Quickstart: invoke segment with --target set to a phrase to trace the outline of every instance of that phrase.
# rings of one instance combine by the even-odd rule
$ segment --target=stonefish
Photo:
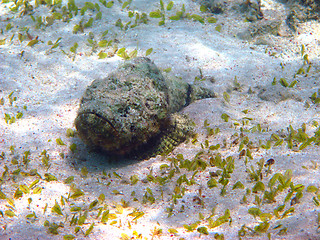
[[[186,116],[176,112],[196,99],[210,98],[215,96],[214,92],[197,84],[189,84],[180,79],[175,77],[165,78],[155,64],[149,59],[145,57],[138,57],[125,63],[109,74],[106,78],[99,80],[95,80],[86,90],[82,98],[75,122],[78,133],[81,139],[87,144],[92,147],[98,147],[112,154],[123,155],[133,154],[138,155],[143,154],[149,151],[153,155],[171,151],[175,146],[184,141],[193,133],[193,125],[191,120]]]

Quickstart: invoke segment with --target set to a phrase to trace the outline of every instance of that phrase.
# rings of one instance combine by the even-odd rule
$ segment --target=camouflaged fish
[[[210,98],[215,96],[214,92],[197,84],[191,85],[178,78],[167,79],[162,74],[155,64],[149,59],[145,57],[140,57],[126,62],[113,72],[103,79],[93,81],[91,85],[87,88],[82,98],[75,122],[80,138],[87,144],[92,147],[98,147],[112,154],[122,155],[135,154],[143,154],[151,150],[153,155],[171,151],[175,146],[187,139],[187,137],[193,134],[193,125],[191,120],[186,116],[176,112],[196,99]]]

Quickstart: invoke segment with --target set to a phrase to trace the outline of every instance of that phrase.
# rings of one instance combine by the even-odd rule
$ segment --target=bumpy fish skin
[[[87,88],[81,100],[80,107],[75,122],[80,138],[87,144],[92,147],[98,147],[110,153],[114,154],[125,155],[142,149],[146,146],[159,145],[159,148],[154,148],[155,153],[159,153],[165,151],[164,143],[161,140],[175,139],[170,149],[186,139],[188,135],[192,134],[192,125],[190,120],[182,120],[184,117],[173,114],[194,100],[209,97],[214,97],[214,93],[207,89],[201,87],[188,84],[179,79],[175,78],[170,80],[165,78],[156,66],[150,59],[144,57],[140,57],[126,62],[113,72],[109,74],[107,78],[93,81],[91,85]],[[175,137],[174,132],[180,135]],[[182,123],[187,124],[184,127]],[[158,139],[161,141],[154,141]]]

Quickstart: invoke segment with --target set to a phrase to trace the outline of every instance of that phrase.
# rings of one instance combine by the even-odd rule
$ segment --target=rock
[[[193,133],[192,122],[188,117],[175,113],[183,107],[198,99],[214,97],[214,92],[197,84],[191,85],[177,78],[165,78],[153,62],[149,58],[141,57],[126,62],[113,72],[103,79],[93,81],[91,85],[87,88],[81,100],[80,107],[75,122],[80,138],[87,144],[92,147],[98,147],[112,154],[122,155],[133,154],[138,155],[152,148],[152,152],[157,154],[166,151],[170,151],[175,146],[183,141]]]
[[[248,0],[240,4],[240,11],[245,14],[245,17],[247,21],[253,22],[259,20],[263,18],[263,14],[261,10],[261,1],[257,0]]]
[[[204,6],[211,12],[215,14],[219,14],[223,13],[226,9],[225,8],[225,3],[223,1],[217,0],[219,1],[213,0],[199,0],[199,3]]]
[[[292,99],[300,102],[302,101],[301,97],[291,88],[287,88],[280,85],[275,85],[269,86],[261,87],[259,92],[258,97],[263,100],[273,102],[276,104],[282,101],[289,100],[287,99]]]
[[[290,29],[296,32],[299,26],[299,24],[310,20],[318,20],[320,19],[319,15],[320,9],[320,1],[318,0],[315,1],[311,0],[301,0],[297,1],[289,1],[288,6],[290,10],[290,12],[287,17],[286,22]]]
[[[255,23],[251,25],[244,31],[237,33],[237,37],[243,40],[251,40],[258,36],[269,34],[276,36],[280,35],[279,34],[280,27],[281,23],[281,21],[275,20],[267,20],[263,21],[260,21]]]

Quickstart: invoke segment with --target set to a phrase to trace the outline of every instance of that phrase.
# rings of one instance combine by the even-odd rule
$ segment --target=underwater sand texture
[[[212,239],[223,234],[225,239],[253,239],[293,239],[319,239],[319,178],[319,104],[319,57],[320,25],[318,20],[296,21],[296,32],[286,25],[292,1],[285,3],[270,0],[261,2],[262,19],[254,21],[255,12],[250,8],[249,18],[238,6],[245,1],[224,1],[225,11],[220,14],[201,12],[199,2],[189,0],[175,1],[171,10],[166,9],[170,1],[164,1],[165,25],[159,27],[160,18],[148,17],[151,11],[155,17],[161,7],[158,1],[134,0],[126,6],[116,0],[110,8],[104,6],[105,1],[92,1],[86,12],[65,20],[37,19],[37,17],[51,15],[50,8],[44,4],[24,12],[22,6],[15,14],[9,10],[15,3],[3,1],[0,5],[0,115],[0,175],[1,179],[0,206],[0,239],[131,239]],[[126,55],[116,52],[123,47],[129,54],[136,49],[138,56],[145,56],[148,49],[153,49],[149,57],[159,68],[179,77],[189,83],[205,78],[210,79],[217,97],[196,101],[181,111],[194,119],[197,137],[181,144],[168,155],[139,161],[132,159],[111,158],[102,153],[91,151],[75,134],[74,120],[84,91],[94,80],[104,78],[121,63]],[[135,19],[128,17],[128,11],[135,11],[147,14],[149,21],[125,30],[125,24]],[[237,35],[259,25],[260,20],[263,27],[259,35],[246,34],[247,39],[241,40]],[[265,21],[281,21],[277,34],[265,32]],[[169,20],[183,9],[184,3],[185,14],[196,14],[191,19]],[[79,9],[85,6],[85,1],[74,2]],[[106,46],[104,40],[112,41],[111,46]],[[74,16],[75,11],[71,3],[70,8]],[[118,18],[123,22],[122,30]]]

